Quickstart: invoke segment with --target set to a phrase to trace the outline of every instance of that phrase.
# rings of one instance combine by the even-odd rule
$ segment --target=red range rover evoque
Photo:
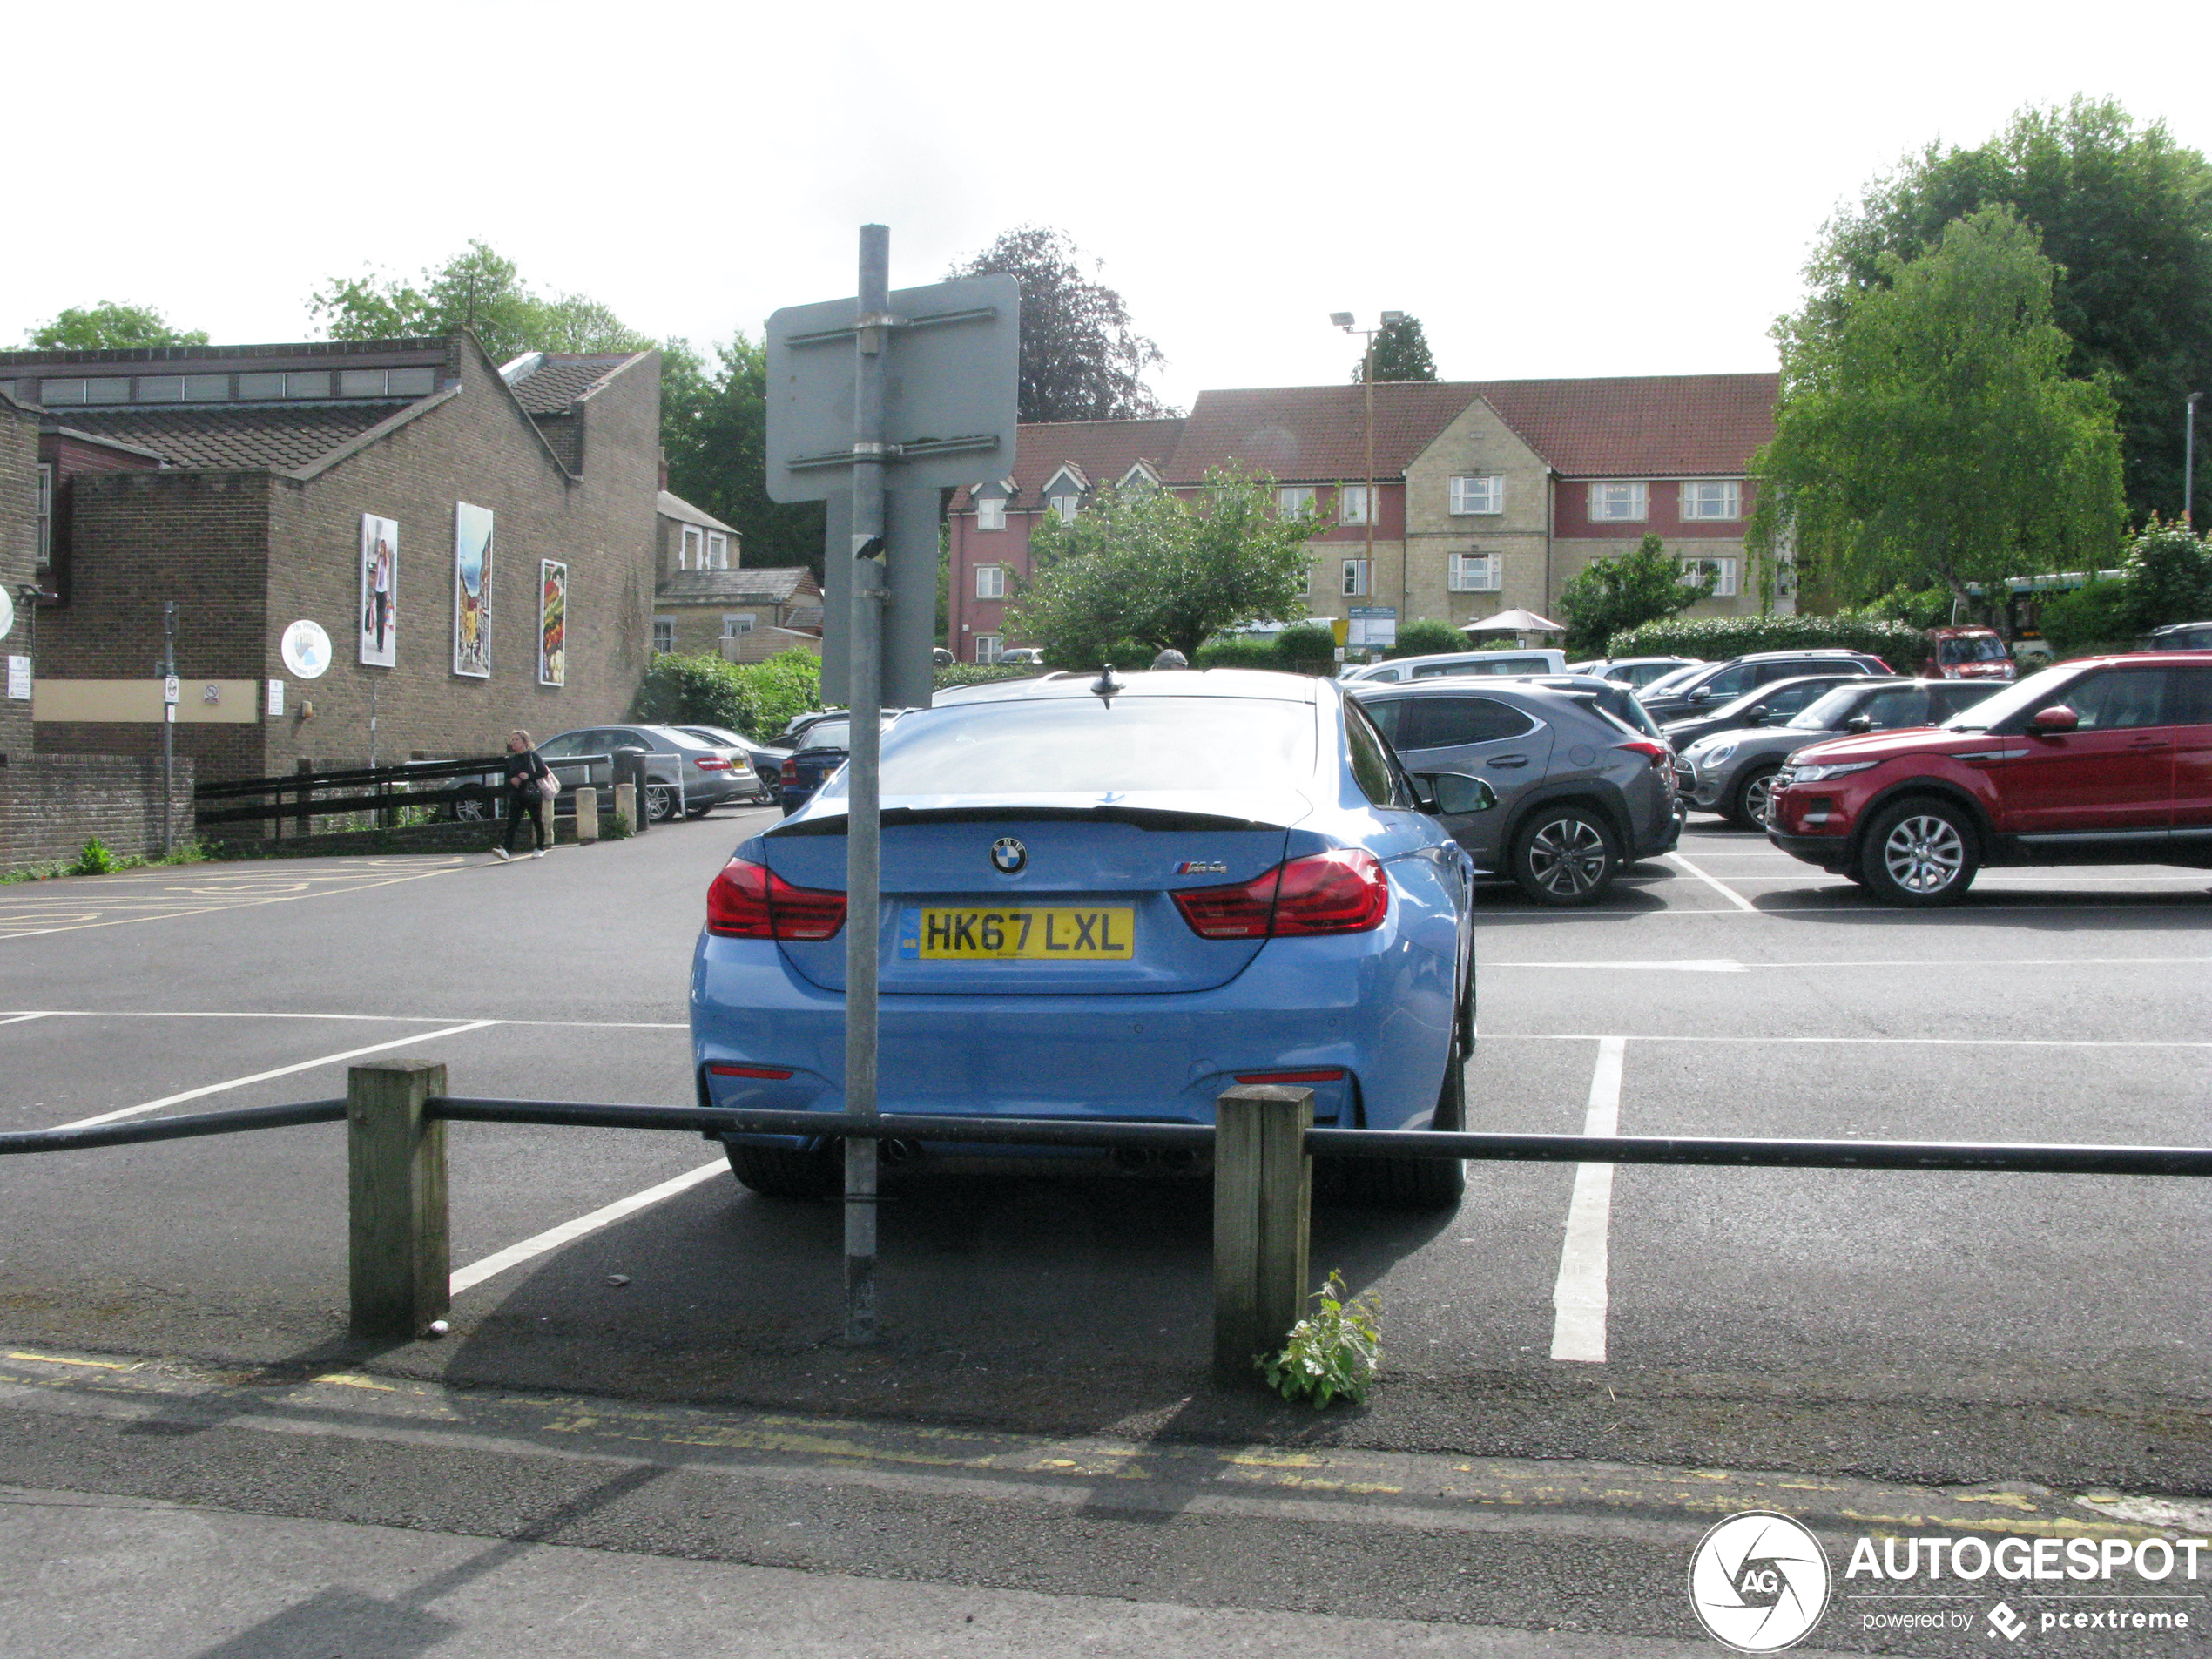
[[[1776,779],[1768,821],[1770,840],[1793,856],[1854,880],[1889,903],[1929,907],[1959,900],[1983,866],[2148,862],[2212,868],[2212,652],[2161,652],[2085,659],[2051,667],[1998,691],[1934,728],[1830,740],[1796,752]]]

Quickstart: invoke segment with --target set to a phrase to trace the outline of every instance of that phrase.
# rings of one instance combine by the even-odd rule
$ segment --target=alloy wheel
[[[1925,896],[1941,893],[1957,881],[1965,866],[1967,851],[1958,828],[1943,816],[1918,814],[1902,819],[1892,828],[1883,845],[1884,865],[1892,880],[1905,892]]]
[[[1755,823],[1764,824],[1769,818],[1777,772],[1765,771],[1746,781],[1743,792],[1744,815]]]
[[[1529,840],[1527,858],[1533,879],[1548,892],[1560,897],[1580,897],[1593,891],[1604,879],[1609,861],[1609,850],[1602,832],[1594,824],[1579,818],[1562,818],[1541,826]]]

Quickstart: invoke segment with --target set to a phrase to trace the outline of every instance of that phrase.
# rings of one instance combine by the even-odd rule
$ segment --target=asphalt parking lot
[[[1318,1211],[1312,1259],[1382,1302],[1389,1379],[1362,1412],[1319,1418],[1207,1381],[1210,1208],[1203,1184],[1028,1178],[910,1181],[884,1207],[881,1345],[839,1345],[837,1208],[760,1200],[734,1185],[713,1146],[684,1135],[453,1126],[454,1332],[447,1340],[367,1352],[345,1339],[343,1144],[328,1126],[9,1161],[0,1166],[0,1343],[19,1367],[59,1354],[137,1356],[270,1384],[343,1368],[393,1379],[1000,1428],[1679,1468],[1800,1470],[1809,1478],[2165,1493],[2212,1491],[2212,1299],[2202,1258],[2212,1190],[2182,1180],[1479,1165],[1455,1216]],[[1562,914],[1486,889],[1479,936],[1481,1038],[1468,1076],[1474,1128],[2202,1144],[2212,1055],[2212,875],[2169,869],[1992,871],[1955,911],[1898,913],[1745,835],[1696,820],[1678,855],[1634,868],[1602,906]],[[456,1093],[645,1102],[687,1098],[685,975],[707,880],[756,817],[725,814],[518,865],[440,857],[209,866],[0,889],[0,1130],[331,1096],[354,1056],[418,1055],[446,1061]],[[1680,1614],[1657,1588],[1624,1629],[1676,1630]],[[1380,1597],[1336,1610],[1494,1617]]]

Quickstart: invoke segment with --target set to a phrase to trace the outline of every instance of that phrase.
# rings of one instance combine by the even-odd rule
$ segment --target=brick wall
[[[13,755],[0,773],[0,871],[11,871],[49,861],[75,860],[88,839],[96,836],[116,855],[149,856],[161,851],[160,800],[162,768],[160,760],[108,755],[42,753]],[[190,835],[194,767],[191,759],[181,758],[176,762],[171,801],[172,820],[179,840]]]
[[[0,400],[0,587],[12,601],[17,590],[35,579],[37,544],[37,469],[38,433],[37,415],[10,401]],[[3,658],[10,654],[30,654],[33,620],[29,604],[18,604],[13,630],[0,642],[0,765],[28,755],[33,747],[30,704],[7,698]]]

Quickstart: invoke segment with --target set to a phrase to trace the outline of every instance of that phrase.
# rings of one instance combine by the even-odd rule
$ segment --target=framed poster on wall
[[[568,568],[566,563],[547,560],[541,563],[541,616],[538,668],[540,684],[558,687],[565,684],[565,634],[568,588]]]
[[[455,509],[455,571],[453,672],[458,675],[489,678],[495,516],[491,510],[461,502]]]
[[[396,660],[396,586],[398,527],[395,520],[364,514],[361,520],[361,570],[359,662],[367,665],[394,667]]]

